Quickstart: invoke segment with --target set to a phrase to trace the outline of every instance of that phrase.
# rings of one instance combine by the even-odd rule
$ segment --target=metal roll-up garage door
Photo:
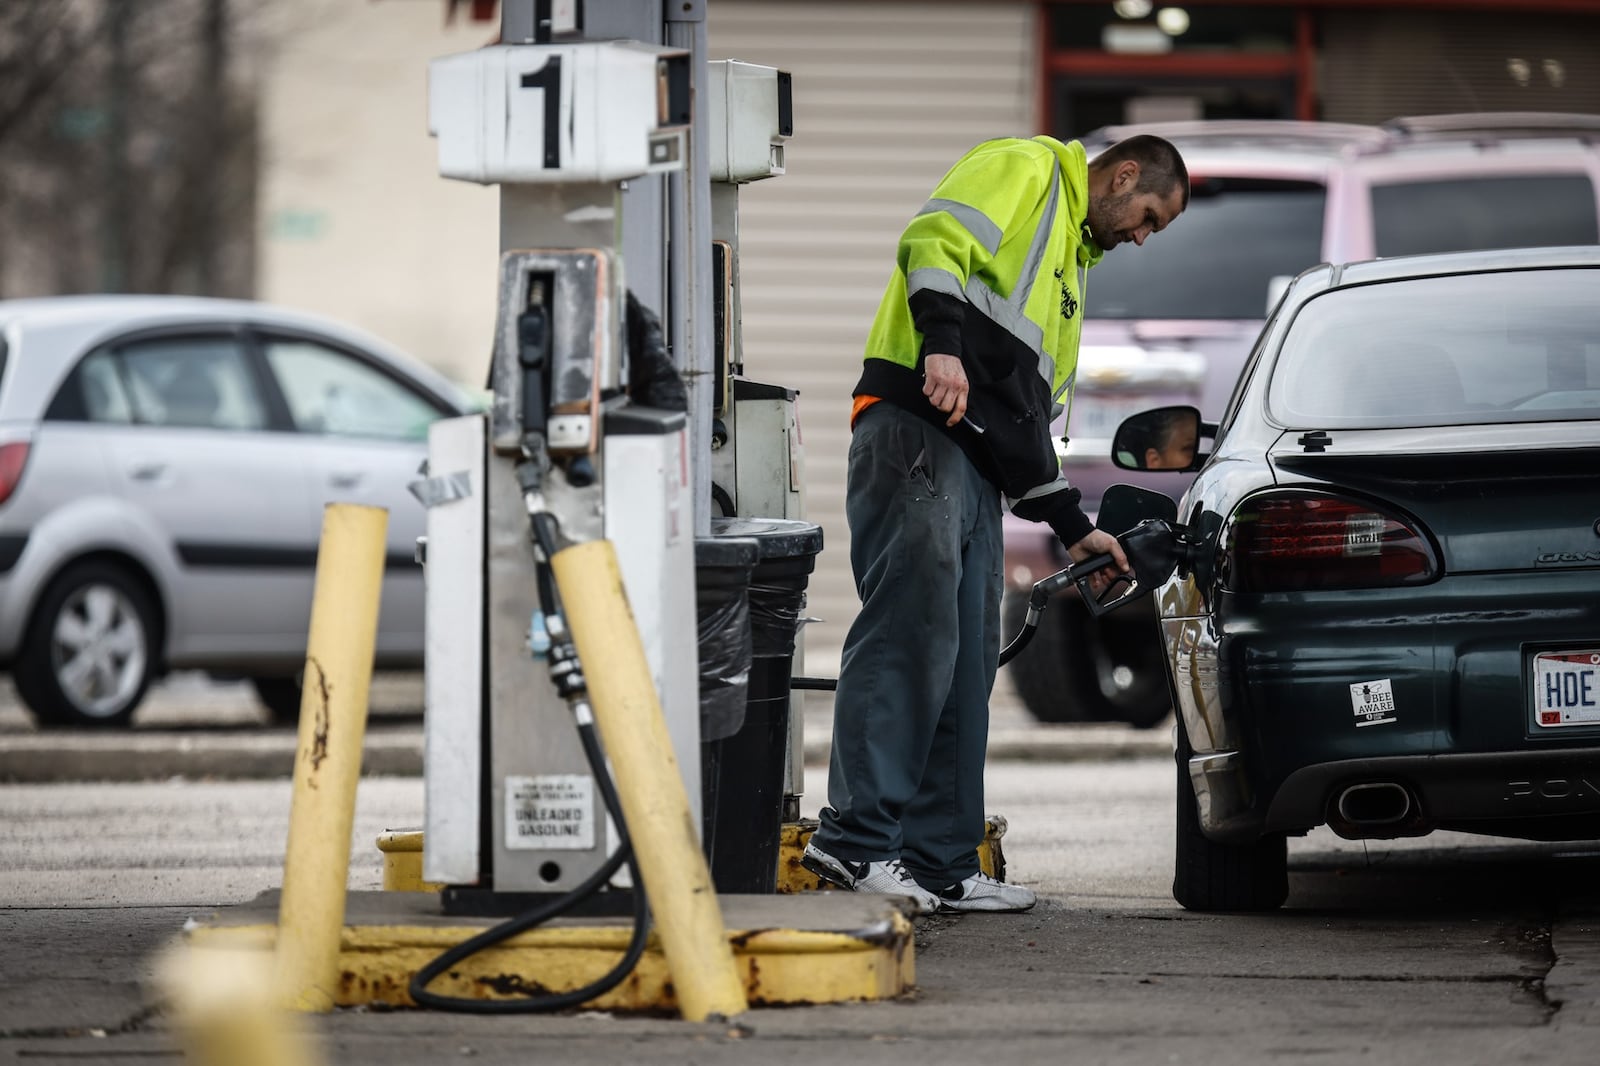
[[[708,7],[709,57],[737,59],[787,69],[793,76],[794,135],[787,148],[786,175],[743,187],[740,200],[741,278],[746,376],[797,389],[806,463],[808,519],[824,526],[826,544],[811,580],[807,614],[823,621],[806,629],[807,672],[831,675],[858,603],[850,572],[843,506],[851,390],[859,374],[864,341],[893,264],[897,235],[947,168],[974,143],[998,135],[1032,135],[1034,9],[1031,3],[859,2],[812,3],[765,0],[712,0]]]
[[[1325,120],[1374,124],[1401,115],[1488,111],[1600,112],[1600,16],[1471,12],[1455,10],[1376,11],[1365,8],[1321,13],[1322,61],[1320,92]]]

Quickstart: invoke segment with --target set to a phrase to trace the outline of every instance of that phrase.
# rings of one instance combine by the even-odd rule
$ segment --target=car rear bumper
[[[1600,600],[1592,571],[1561,574],[1464,575],[1433,586],[1375,594],[1335,593],[1259,599],[1247,605],[1225,593],[1213,618],[1192,615],[1164,618],[1163,629],[1181,717],[1194,752],[1188,768],[1200,805],[1202,827],[1214,841],[1245,842],[1265,832],[1298,831],[1326,823],[1355,836],[1404,836],[1443,827],[1528,836],[1539,821],[1592,819],[1600,836],[1600,725],[1541,730],[1532,711],[1530,662],[1538,650],[1600,648]],[[1341,826],[1330,820],[1330,802],[1344,786],[1392,781],[1404,788],[1413,808],[1405,818],[1380,826]],[[1367,690],[1382,694],[1384,711],[1368,714]]]
[[[1415,835],[1444,828],[1544,839],[1568,839],[1600,836],[1600,747],[1541,751],[1473,753],[1349,760],[1306,767],[1292,773],[1275,792],[1262,825],[1266,832],[1295,831],[1326,822],[1347,837],[1389,837]],[[1412,809],[1404,815],[1378,824],[1351,824],[1337,811],[1338,799],[1350,787],[1370,784],[1398,785],[1410,797]]]

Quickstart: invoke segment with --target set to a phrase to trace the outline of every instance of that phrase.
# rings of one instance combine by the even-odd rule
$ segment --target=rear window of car
[[[1149,238],[1142,249],[1128,244],[1113,250],[1087,274],[1086,308],[1090,317],[1117,319],[1265,319],[1271,279],[1295,275],[1321,261],[1326,188],[1317,182],[1208,177],[1193,180],[1189,208],[1165,230]]]
[[[1586,174],[1533,175],[1482,177],[1375,185],[1372,192],[1375,251],[1380,256],[1600,243],[1600,230],[1594,185]]]
[[[1600,302],[1592,298],[1600,283],[1600,268],[1568,268],[1495,272],[1412,279],[1333,290],[1309,301],[1294,317],[1275,362],[1269,392],[1270,412],[1285,425],[1310,428],[1369,428],[1564,421],[1600,419]]]

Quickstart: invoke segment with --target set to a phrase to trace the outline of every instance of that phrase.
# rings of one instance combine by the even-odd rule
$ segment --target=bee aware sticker
[[[1350,694],[1357,727],[1362,727],[1396,722],[1394,697],[1390,678],[1350,684]]]

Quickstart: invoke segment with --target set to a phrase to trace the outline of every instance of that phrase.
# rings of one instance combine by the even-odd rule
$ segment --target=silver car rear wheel
[[[92,561],[72,568],[56,578],[42,599],[14,675],[19,693],[44,723],[96,727],[126,725],[151,682],[155,626],[147,592],[123,568]]]

